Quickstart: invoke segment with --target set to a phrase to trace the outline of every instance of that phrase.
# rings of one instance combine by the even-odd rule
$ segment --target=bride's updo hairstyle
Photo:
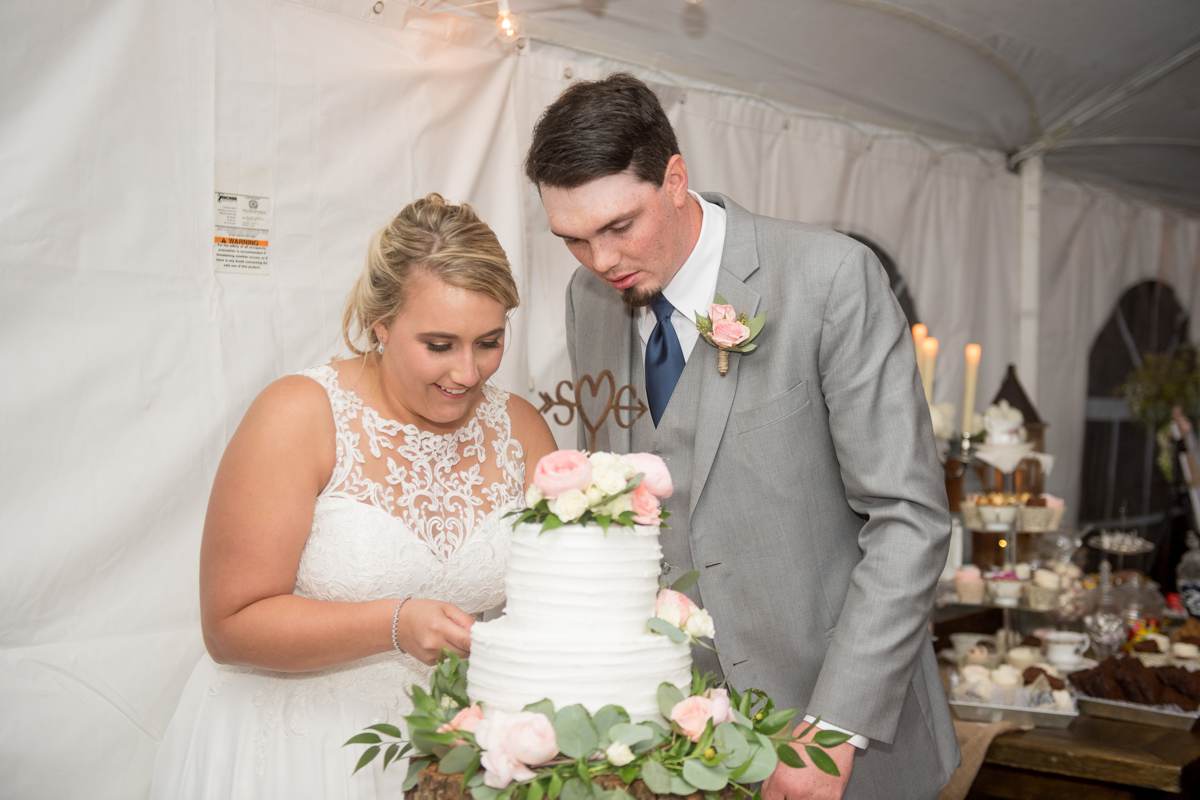
[[[440,279],[451,286],[483,294],[496,300],[508,311],[518,307],[519,296],[507,257],[494,233],[467,204],[450,204],[439,194],[431,193],[406,206],[391,222],[372,237],[364,268],[351,291],[343,316],[343,338],[353,353],[361,355],[376,349],[380,343],[373,327],[378,323],[388,324],[403,309],[408,281],[419,270]],[[364,336],[367,343],[367,350],[359,348]]]

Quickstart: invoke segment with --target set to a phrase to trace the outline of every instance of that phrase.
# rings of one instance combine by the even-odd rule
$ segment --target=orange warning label
[[[214,243],[219,244],[226,244],[263,247],[268,247],[268,240],[259,240],[246,238],[242,238],[222,236],[214,236]]]

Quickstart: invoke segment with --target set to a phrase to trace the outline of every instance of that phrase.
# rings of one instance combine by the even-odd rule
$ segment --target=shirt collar
[[[662,293],[681,314],[692,321],[698,311],[706,315],[715,295],[726,231],[726,212],[724,208],[706,200],[697,193],[689,190],[690,195],[698,202],[702,212],[702,224],[698,239],[691,253]]]

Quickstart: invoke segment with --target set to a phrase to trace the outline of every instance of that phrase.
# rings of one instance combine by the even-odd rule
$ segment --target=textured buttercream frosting
[[[661,556],[657,529],[610,527],[607,534],[597,526],[568,525],[541,534],[539,525],[525,524],[514,530],[506,582],[507,609],[500,619],[474,625],[468,679],[468,695],[487,706],[513,711],[547,697],[558,707],[580,702],[592,712],[607,704],[623,706],[636,720],[657,716],[656,688],[665,680],[685,689],[690,682],[692,658],[687,643],[677,644],[664,636],[647,632],[646,623],[654,615]]]

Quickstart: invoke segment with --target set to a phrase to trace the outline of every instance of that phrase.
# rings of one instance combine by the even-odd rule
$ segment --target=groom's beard
[[[622,298],[625,304],[631,309],[635,309],[648,306],[655,297],[661,293],[661,288],[647,289],[636,287],[632,287],[622,292]]]

